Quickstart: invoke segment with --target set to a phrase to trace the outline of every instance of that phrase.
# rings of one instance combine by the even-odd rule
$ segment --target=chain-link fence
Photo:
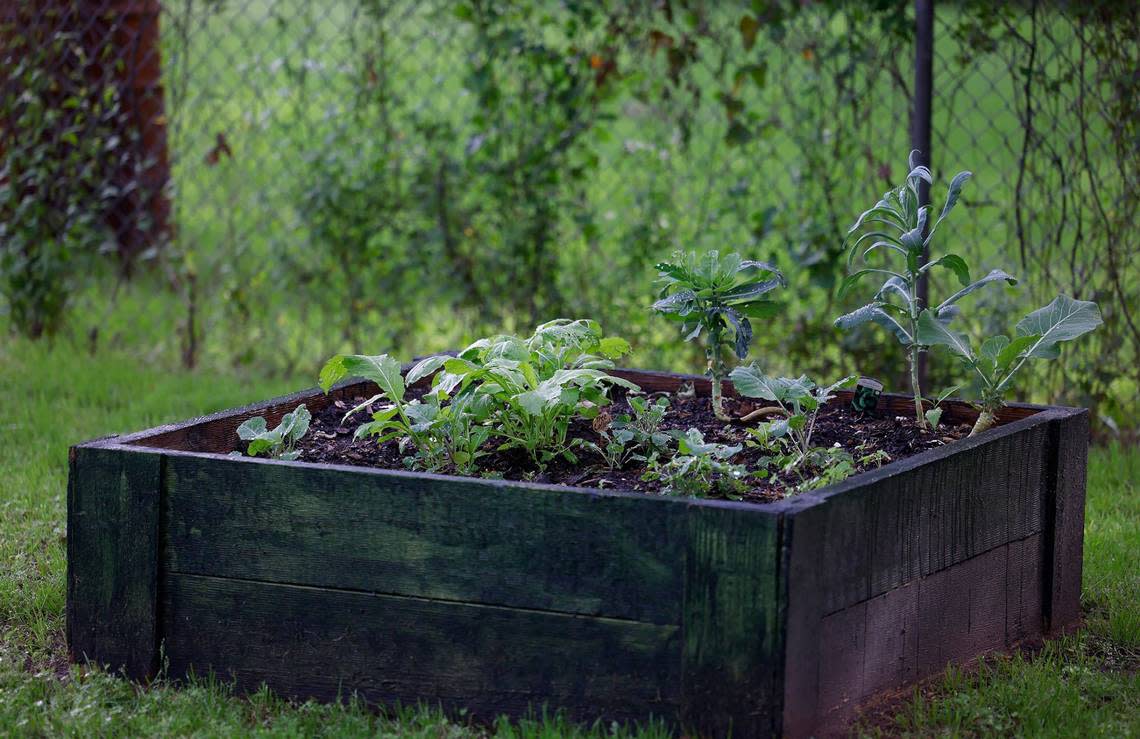
[[[42,0],[8,14],[4,38],[8,64],[3,101],[8,312],[18,320],[20,250],[62,226],[29,225],[10,213],[29,202],[87,219],[81,231],[118,255],[63,281],[77,316],[65,330],[88,341],[146,346],[151,355],[307,373],[333,350],[420,353],[455,345],[480,332],[514,330],[559,315],[590,316],[635,341],[640,365],[697,368],[695,354],[649,313],[655,262],[677,248],[734,250],[778,262],[791,279],[785,316],[757,329],[756,355],[780,372],[876,374],[892,382],[906,371],[900,350],[875,330],[841,335],[831,320],[856,303],[837,297],[846,262],[841,238],[854,218],[905,176],[916,96],[914,8],[910,2],[578,3],[405,0],[165,0]],[[1023,395],[1097,405],[1103,415],[1125,421],[1137,406],[1140,272],[1130,261],[1137,253],[1137,21],[1125,3],[1026,3],[939,2],[934,21],[931,153],[937,202],[956,170],[975,174],[936,249],[960,252],[978,274],[998,266],[1023,278],[1020,288],[983,291],[964,314],[963,327],[1009,332],[1017,316],[1061,292],[1100,302],[1106,326],[1026,383]],[[29,148],[56,165],[48,180],[72,183],[51,201],[39,185],[12,188],[32,166],[12,154]],[[84,146],[116,156],[117,166],[95,165],[91,179],[61,177]],[[25,115],[29,100],[73,123],[79,144],[60,143],[59,117],[39,126]],[[931,361],[931,388],[960,378],[953,362],[936,354]],[[74,239],[59,263],[73,266],[88,242]],[[57,95],[61,80],[80,88],[70,109]]]

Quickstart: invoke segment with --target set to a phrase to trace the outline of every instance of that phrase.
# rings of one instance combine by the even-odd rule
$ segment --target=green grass
[[[233,696],[226,686],[205,679],[177,687],[163,680],[144,688],[93,670],[67,666],[63,639],[66,453],[69,444],[104,434],[134,430],[267,397],[309,384],[306,378],[257,383],[241,375],[189,374],[143,364],[124,354],[76,355],[66,343],[53,348],[16,341],[0,347],[0,471],[0,716],[0,727],[21,735],[274,735],[523,736],[611,735],[619,726],[577,727],[556,717],[477,728],[420,706],[380,716],[354,703],[336,706],[289,704],[264,691],[246,699]],[[917,695],[893,720],[891,732],[961,735],[1123,736],[1140,733],[1140,585],[1135,554],[1140,550],[1140,451],[1113,447],[1093,449],[1090,461],[1084,599],[1089,624],[1081,635],[1052,643],[1037,655],[994,658],[969,671],[957,670]],[[662,734],[659,726],[641,734]]]

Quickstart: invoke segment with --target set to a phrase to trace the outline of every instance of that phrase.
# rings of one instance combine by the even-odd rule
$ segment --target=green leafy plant
[[[723,422],[731,420],[723,409],[722,382],[729,372],[729,359],[733,354],[740,360],[745,359],[754,336],[750,319],[772,317],[779,309],[779,304],[766,297],[769,292],[788,283],[776,266],[763,262],[743,259],[736,252],[721,256],[718,251],[712,250],[703,254],[674,252],[673,261],[658,264],[659,280],[662,284],[658,299],[652,306],[653,310],[680,324],[681,334],[687,342],[703,339],[712,389],[711,402],[714,415]]]
[[[811,453],[813,465],[818,470],[817,474],[802,477],[800,482],[788,488],[788,495],[811,491],[841,482],[857,472],[859,467],[878,467],[891,459],[882,449],[867,453],[863,444],[855,449],[861,455],[857,457],[837,444],[831,447],[814,448]]]
[[[794,379],[766,375],[754,364],[735,368],[730,376],[737,392],[746,397],[757,398],[777,403],[775,413],[783,417],[761,424],[752,434],[763,444],[770,440],[786,438],[790,441],[795,453],[791,458],[784,462],[783,469],[789,470],[798,466],[806,460],[812,451],[812,439],[818,415],[824,404],[833,398],[836,390],[854,385],[858,376],[849,376],[829,386],[818,386],[805,376]]]
[[[621,469],[631,460],[646,462],[652,457],[667,452],[673,441],[673,436],[659,429],[669,406],[669,398],[659,397],[652,405],[643,397],[631,395],[628,400],[633,413],[617,415],[607,426],[598,430],[602,443],[587,442],[586,446],[600,455],[610,469]]]
[[[933,402],[933,407],[925,411],[924,416],[931,430],[935,430],[939,426],[944,410],[941,405],[949,396],[958,390],[961,387],[956,385],[945,389],[941,392]]]
[[[279,425],[268,431],[266,419],[260,416],[248,419],[237,428],[238,437],[247,443],[246,455],[253,457],[261,455],[284,460],[296,460],[300,455],[300,451],[295,449],[296,444],[307,434],[312,415],[302,403],[293,411],[284,415]],[[241,456],[241,452],[235,452],[234,456]]]
[[[662,483],[662,491],[667,494],[695,497],[707,497],[711,495],[733,498],[739,497],[747,488],[745,480],[749,473],[744,465],[730,463],[731,459],[743,449],[742,445],[728,445],[705,442],[703,435],[698,429],[692,428],[683,433],[677,433],[678,451],[676,455],[663,459],[653,456],[643,479],[647,481],[658,481]]]
[[[919,206],[919,182],[933,183],[929,168],[915,163],[916,152],[911,153],[909,173],[904,184],[886,193],[876,205],[862,213],[846,235],[844,246],[848,249],[848,271],[854,265],[857,255],[862,264],[869,265],[872,254],[884,255],[896,265],[865,266],[849,274],[840,285],[839,298],[843,297],[866,276],[886,277],[870,303],[836,319],[835,325],[844,331],[872,321],[890,331],[906,349],[910,366],[910,379],[914,400],[916,421],[921,428],[927,427],[918,375],[919,354],[926,349],[918,335],[918,317],[926,309],[917,293],[920,279],[936,267],[951,270],[963,287],[937,306],[932,317],[947,324],[959,311],[958,301],[987,284],[1005,281],[1012,286],[1018,280],[1001,270],[993,270],[980,279],[972,282],[967,262],[957,254],[949,253],[923,263],[923,257],[939,227],[958,202],[964,184],[973,174],[967,171],[960,172],[952,180],[940,213],[927,232],[930,206]]]
[[[414,448],[414,455],[409,458],[409,465],[419,464],[430,470],[442,468],[448,460],[445,440],[441,439],[440,422],[440,405],[436,399],[428,402],[406,399],[406,387],[438,370],[440,363],[436,357],[423,360],[412,368],[404,378],[398,361],[386,354],[376,356],[354,355],[337,355],[330,359],[320,372],[319,385],[327,393],[334,383],[346,377],[358,377],[374,382],[381,391],[345,413],[346,418],[381,401],[387,404],[372,413],[372,421],[358,427],[355,437],[373,436],[379,444],[392,439],[399,439],[402,452],[406,452],[409,444]]]
[[[968,336],[952,330],[931,311],[923,311],[918,320],[917,333],[918,340],[928,346],[942,345],[948,347],[975,376],[979,392],[981,412],[969,435],[975,435],[993,426],[996,421],[996,413],[1004,403],[1004,396],[1017,372],[1031,359],[1056,359],[1060,353],[1059,342],[1072,340],[1092,331],[1102,324],[1101,312],[1095,302],[1077,300],[1061,295],[1047,305],[1028,314],[1016,324],[1014,338],[1001,335],[987,338],[975,353]]]
[[[525,339],[508,335],[479,340],[454,357],[435,357],[425,360],[434,369],[443,369],[433,379],[433,392],[443,398],[471,394],[480,396],[487,405],[489,421],[495,435],[503,440],[500,449],[521,448],[539,468],[560,456],[572,462],[578,461],[573,449],[581,445],[583,440],[568,437],[570,422],[577,417],[591,419],[610,402],[607,393],[614,385],[638,392],[637,384],[605,372],[614,366],[613,361],[631,351],[628,342],[617,337],[605,337],[598,323],[588,320],[559,319],[540,325],[531,337]]]

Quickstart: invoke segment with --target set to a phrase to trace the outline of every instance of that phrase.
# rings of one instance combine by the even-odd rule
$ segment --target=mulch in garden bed
[[[857,458],[880,449],[895,461],[962,438],[969,434],[969,425],[941,426],[935,431],[922,430],[912,417],[877,411],[862,414],[841,401],[833,401],[819,413],[813,438],[813,446],[841,445]],[[576,465],[560,458],[548,464],[545,470],[538,470],[523,450],[496,451],[497,442],[494,438],[484,447],[490,452],[479,460],[486,475],[503,479],[652,493],[661,492],[661,482],[642,480],[645,465],[633,461],[622,470],[610,470],[589,450],[577,450],[579,461]],[[377,445],[372,439],[353,439],[356,428],[372,418],[363,410],[346,419],[343,414],[367,398],[363,397],[347,401],[339,401],[313,416],[308,435],[299,443],[300,461],[351,465],[391,469],[407,469],[396,439]],[[749,436],[746,429],[752,424],[737,423],[725,424],[714,417],[708,398],[655,392],[649,399],[668,394],[670,405],[661,430],[701,429],[707,442],[742,445]],[[742,500],[760,503],[782,499],[788,493],[785,485],[752,478]],[[733,417],[741,417],[765,404],[726,398],[726,408]],[[588,421],[575,420],[570,434],[599,444],[603,443]],[[730,461],[755,469],[763,451],[747,446]],[[613,416],[631,412],[623,393],[615,393],[615,401],[605,410]]]

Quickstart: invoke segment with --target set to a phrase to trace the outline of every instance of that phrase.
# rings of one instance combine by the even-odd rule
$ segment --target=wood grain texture
[[[136,679],[145,679],[154,674],[157,654],[156,599],[158,556],[158,534],[161,455],[143,451],[112,450],[83,445],[70,449],[67,538],[67,640],[72,661],[93,661]]]
[[[813,706],[787,695],[801,717],[790,723],[785,706],[785,736],[842,735],[860,707],[881,692],[899,689],[942,671],[950,664],[962,664],[988,652],[1009,648],[1026,639],[1040,638],[1044,632],[1041,605],[1040,561],[1043,550],[1041,533],[1004,545],[823,617],[818,623],[817,703]],[[789,662],[789,680],[784,689],[791,690],[795,671]]]
[[[689,544],[686,560],[684,608],[684,691],[682,713],[685,726],[704,736],[760,737],[776,734],[780,708],[779,684],[783,650],[780,591],[779,517],[759,509],[750,511],[694,506],[689,510]]]
[[[675,717],[681,683],[680,666],[681,636],[677,627],[326,589],[172,574],[167,579],[162,602],[164,646],[172,675],[215,673],[219,678],[235,681],[239,691],[254,691],[264,683],[290,699],[342,700],[354,693],[372,703],[434,703],[454,712],[463,707],[476,717],[489,720],[504,712],[519,717],[532,707],[564,708],[573,718],[623,720],[651,716]]]
[[[685,502],[637,496],[528,489],[526,485],[440,476],[275,464],[172,454],[166,463],[162,566],[172,572],[240,578],[622,618],[664,624],[680,624],[687,531]]]
[[[1080,595],[1083,559],[1083,540],[1089,430],[1088,411],[1069,411],[1052,423],[1053,457],[1050,473],[1053,493],[1049,512],[1051,519],[1047,574],[1049,590],[1045,607],[1050,630],[1056,634],[1077,626],[1080,619]]]
[[[929,575],[1001,545],[1040,532],[1044,528],[1045,476],[1049,415],[1021,420],[989,435],[963,441],[882,468],[819,492],[820,504],[826,510],[819,578],[824,594],[823,613],[830,613],[870,598],[922,576]]]

